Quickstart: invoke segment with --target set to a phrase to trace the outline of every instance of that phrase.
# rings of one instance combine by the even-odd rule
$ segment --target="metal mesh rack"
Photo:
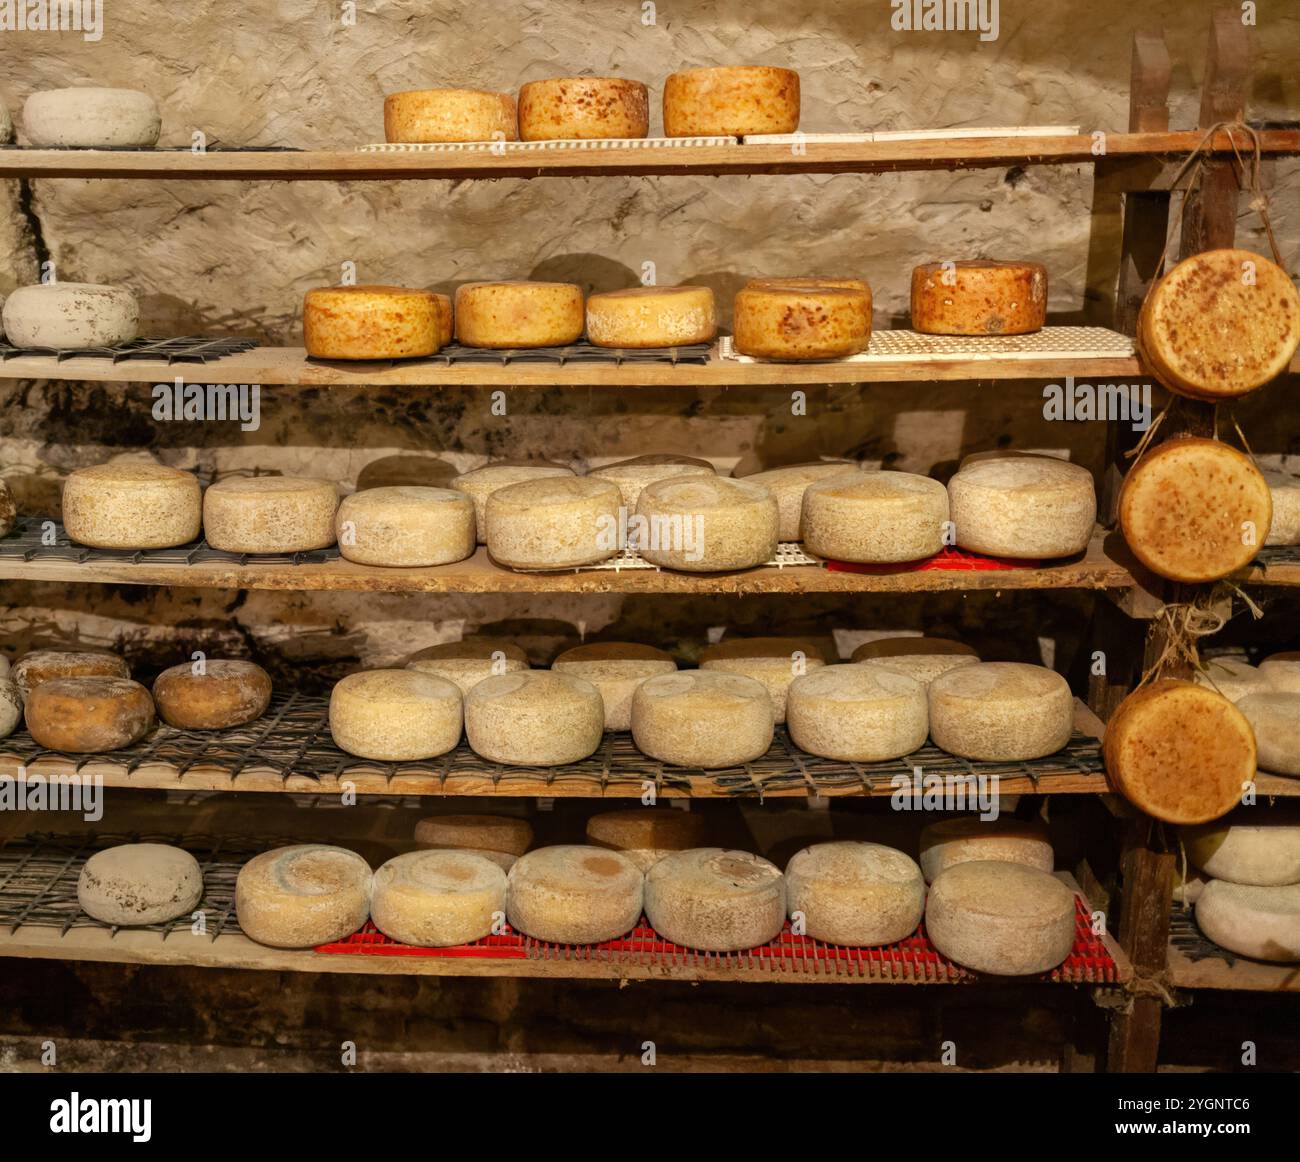
[[[632,349],[598,347],[584,341],[572,345],[542,348],[496,349],[474,348],[453,344],[443,347],[435,356],[425,357],[427,362],[447,364],[479,364],[508,365],[512,363],[538,363],[564,365],[569,363],[628,364],[708,364],[712,347],[708,344],[697,344],[666,348]],[[333,362],[309,357],[308,362]]]
[[[77,358],[105,358],[115,363],[143,360],[157,360],[169,363],[209,363],[224,357],[257,348],[261,344],[255,339],[234,337],[185,336],[166,339],[137,339],[115,346],[74,349],[34,347],[19,348],[0,340],[0,362],[26,356],[52,356],[59,362]]]

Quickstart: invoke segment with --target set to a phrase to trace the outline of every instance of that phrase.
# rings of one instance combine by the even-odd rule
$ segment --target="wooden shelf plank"
[[[1193,959],[1171,942],[1169,947],[1167,966],[1171,982],[1177,988],[1300,993],[1300,964],[1274,964],[1238,958],[1232,963],[1215,958]]]

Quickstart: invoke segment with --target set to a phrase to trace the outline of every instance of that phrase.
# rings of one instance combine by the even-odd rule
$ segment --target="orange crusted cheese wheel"
[[[260,717],[268,706],[272,691],[271,679],[265,670],[253,662],[242,660],[207,660],[199,673],[191,663],[183,663],[163,671],[154,682],[153,694],[160,717],[170,726],[187,729],[221,729],[243,725]]]
[[[12,677],[23,699],[27,699],[35,688],[43,683],[59,679],[78,677],[108,677],[129,678],[130,672],[126,662],[115,654],[101,651],[34,650],[24,655],[12,668]]]
[[[154,724],[154,704],[146,687],[129,679],[110,677],[76,677],[45,682],[31,691],[26,700],[25,719],[28,731],[39,745],[50,750],[72,753],[94,753],[126,747],[143,738]]]
[[[393,359],[433,355],[451,339],[451,301],[447,296],[423,290],[377,285],[313,288],[304,298],[303,320],[304,342],[308,355],[316,358],[342,360]]]
[[[765,288],[745,288],[736,294],[733,318],[734,345],[737,352],[748,356],[778,360],[809,360],[838,358],[863,352],[869,344],[871,331],[871,303],[869,293],[847,288],[774,286]]]
[[[467,346],[485,348],[530,348],[565,345],[576,341],[582,334],[584,323],[584,303],[581,289],[576,284],[516,280],[465,284],[457,289],[455,301],[456,338]]]
[[[1256,744],[1250,724],[1241,711],[1219,693],[1194,683],[1175,679],[1161,679],[1140,688],[1124,699],[1107,724],[1103,745],[1104,763],[1114,785],[1136,807],[1165,822],[1184,824],[1209,822],[1226,814],[1240,802],[1244,785],[1254,780],[1256,771]]]
[[[800,82],[798,74],[792,70],[769,66],[729,66],[686,70],[672,74],[666,79],[663,96],[664,135],[671,137],[715,135],[779,134],[793,132],[798,126],[800,114]]]
[[[1139,315],[1138,346],[1147,365],[1162,384],[1180,394],[1211,401],[1239,396],[1257,389],[1287,369],[1300,341],[1300,296],[1287,273],[1268,259],[1244,250],[1220,248],[1189,257],[1170,270],[1150,291]]]
[[[524,141],[646,137],[649,128],[648,91],[643,83],[620,78],[564,77],[526,83],[520,90],[518,111],[520,136]]]
[[[1178,436],[1143,456],[1128,472],[1119,495],[1119,521],[1127,543],[1142,564],[1164,578],[1189,583],[1217,580],[1247,565],[1265,543],[1271,526],[1272,502],[1267,482],[1247,456],[1215,440]]]
[[[518,141],[518,119],[515,99],[508,94],[468,89],[433,89],[400,92],[386,96],[384,104],[385,140],[390,143],[485,142],[499,140]]]
[[[986,259],[924,264],[913,269],[911,289],[911,320],[914,331],[944,335],[1012,335],[1039,331],[1045,323],[1047,300],[1047,270],[1042,264],[1027,262],[1003,262]]]
[[[716,334],[714,294],[710,288],[695,286],[644,287],[594,294],[587,300],[586,321],[588,339],[594,346],[615,348],[656,348],[710,342]]]
[[[814,289],[827,288],[855,290],[866,294],[869,308],[871,303],[871,289],[866,280],[854,278],[845,278],[797,276],[799,277],[764,277],[750,279],[745,285],[745,289],[769,289],[783,287],[791,287],[805,289]]]

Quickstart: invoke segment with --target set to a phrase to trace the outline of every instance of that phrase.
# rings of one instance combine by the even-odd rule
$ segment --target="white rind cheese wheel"
[[[1267,818],[1257,823],[1241,823],[1226,821],[1181,829],[1180,833],[1187,850],[1188,859],[1209,878],[1242,884],[1272,886],[1300,883],[1300,823],[1284,818]]]
[[[957,544],[965,550],[1012,559],[1053,559],[1085,551],[1096,524],[1096,495],[1092,474],[1077,464],[1046,456],[1016,455],[966,462],[948,482],[948,495]]]
[[[58,679],[80,677],[106,677],[129,678],[130,672],[126,662],[115,654],[99,651],[35,650],[23,655],[13,667],[12,676],[24,700],[30,696],[32,690],[42,683]]]
[[[506,874],[498,865],[481,856],[463,851],[426,850],[402,854],[384,863],[374,874],[370,915],[376,927],[387,936],[401,943],[422,947],[451,947],[473,942],[490,934],[498,918],[505,918],[507,888]]]
[[[1073,728],[1073,697],[1066,679],[1046,667],[1019,663],[985,663],[953,669],[933,680],[928,688],[931,737],[936,746],[959,757],[992,762],[1021,761],[1051,755],[1068,744]]]
[[[304,298],[303,317],[304,344],[309,357],[332,360],[382,360],[432,356],[450,341],[452,330],[452,302],[448,296],[424,290],[381,285],[361,285],[309,289]]]
[[[463,492],[470,496],[474,504],[478,544],[486,543],[486,510],[487,500],[491,493],[508,485],[529,480],[575,475],[573,470],[563,465],[544,462],[503,461],[488,464],[452,478],[448,485],[451,489]]]
[[[486,505],[486,545],[495,562],[517,569],[536,570],[567,568],[597,563],[617,554],[619,546],[619,511],[622,496],[614,483],[596,478],[567,476],[519,482],[491,492]]]
[[[537,940],[563,944],[592,944],[614,939],[633,929],[640,918],[643,906],[643,875],[632,861],[616,851],[579,845],[542,847],[523,856],[513,866],[508,876],[507,916],[512,927]]]
[[[1196,902],[1196,920],[1203,933],[1213,942],[1230,951],[1259,960],[1288,963],[1300,961],[1300,884],[1268,887],[1241,885],[1215,880],[1206,885]]]
[[[566,673],[589,682],[599,691],[604,708],[605,730],[630,731],[632,700],[637,687],[648,678],[677,671],[676,663],[669,654],[655,648],[634,643],[608,642],[578,646],[562,653],[551,664],[555,672]]]
[[[385,761],[407,761],[425,759],[448,753],[459,744],[462,724],[462,696],[456,684],[436,676],[404,669],[367,671],[348,675],[335,684],[329,702],[329,728],[336,746],[357,757]]]
[[[778,867],[752,853],[714,848],[699,848],[668,855],[653,865],[645,877],[645,911],[651,927],[664,938],[684,948],[722,952],[746,950],[770,943],[783,929],[787,912],[785,881]]]
[[[715,301],[711,288],[696,286],[644,287],[594,294],[588,298],[586,306],[587,337],[593,345],[608,348],[664,348],[711,342],[716,334]]]
[[[959,817],[930,824],[923,828],[920,838],[920,864],[926,882],[932,882],[951,866],[972,861],[988,861],[1014,863],[1049,873],[1054,869],[1054,853],[1045,827],[1036,823],[996,819],[987,821],[978,817]]]
[[[1272,509],[1271,496],[1265,479],[1247,456],[1217,441],[1192,437],[1176,437],[1142,456],[1126,475],[1119,497],[1119,520],[1126,541],[1136,557],[1153,572],[1170,580],[1195,583],[1217,580],[1249,564],[1270,533]]]
[[[493,675],[529,670],[527,654],[515,643],[493,638],[468,638],[460,641],[439,644],[417,652],[408,659],[405,668],[442,677],[455,683],[465,695],[479,682]]]
[[[333,482],[316,478],[286,476],[230,477],[211,485],[203,495],[203,531],[210,548],[237,553],[262,554],[283,554],[327,548],[335,543],[334,520],[339,501],[338,490]]]
[[[746,287],[736,294],[733,310],[733,345],[740,355],[782,361],[839,359],[865,351],[870,342],[872,315],[870,295],[847,287]]]
[[[554,140],[643,138],[647,136],[649,123],[648,89],[643,83],[620,78],[584,77],[563,77],[525,83],[520,89],[518,114],[520,136],[523,141]]]
[[[156,102],[148,94],[131,89],[88,87],[59,89],[34,93],[26,99],[23,112],[23,128],[31,144],[38,147],[121,148],[150,148],[156,145],[161,131],[161,115]]]
[[[28,731],[39,745],[49,750],[71,753],[95,753],[123,748],[137,742],[147,734],[155,723],[154,704],[148,690],[137,682],[117,677],[72,677],[43,682],[27,694],[25,704],[25,720]]]
[[[118,346],[137,338],[139,323],[139,308],[135,295],[123,287],[83,283],[51,282],[17,288],[5,300],[3,308],[3,331],[9,343],[18,348],[46,348],[69,350]]]
[[[1011,335],[1031,333],[1042,329],[1046,319],[1048,284],[1046,267],[1038,263],[972,260],[918,265],[913,271],[911,286],[911,320],[913,329],[921,333],[947,335]]]
[[[390,143],[417,143],[514,141],[519,140],[516,100],[509,94],[467,89],[432,89],[400,92],[388,95],[384,102],[385,140]]]
[[[1244,785],[1253,782],[1256,772],[1256,741],[1249,722],[1240,710],[1216,691],[1176,679],[1161,679],[1139,688],[1124,699],[1108,721],[1102,745],[1106,769],[1114,785],[1131,803],[1158,819],[1172,823],[1203,823],[1222,817],[1240,802]]]
[[[985,973],[1016,976],[1046,972],[1058,966],[1072,951],[1076,927],[1075,894],[1062,882],[1046,872],[1013,863],[975,860],[950,867],[935,880],[929,891],[925,912],[926,931],[937,950],[956,964]]]
[[[23,720],[23,697],[15,681],[6,676],[0,676],[0,739],[8,737]]]
[[[777,501],[779,514],[778,537],[779,542],[798,542],[802,540],[801,519],[803,500],[806,489],[812,484],[830,477],[842,476],[855,470],[855,465],[848,461],[820,461],[811,463],[786,466],[755,473],[744,477],[745,482],[768,488]]]
[[[498,349],[562,346],[576,342],[582,334],[585,320],[583,296],[580,286],[568,283],[524,281],[471,282],[458,288],[455,297],[455,334],[460,343],[472,347]]]
[[[1175,868],[1172,898],[1175,903],[1184,904],[1195,904],[1210,881],[1194,868],[1188,868],[1185,876],[1179,865]]]
[[[729,638],[708,647],[701,653],[699,665],[702,671],[716,671],[742,675],[760,682],[766,689],[771,699],[775,723],[786,722],[789,687],[795,680],[809,671],[825,666],[827,661],[821,648],[811,640],[793,637]]]
[[[664,675],[644,681],[633,696],[632,731],[637,748],[651,757],[673,765],[709,769],[727,768],[750,762],[768,752],[774,736],[773,702],[765,685],[740,674],[700,671]]]
[[[191,473],[152,463],[118,462],[74,470],[64,483],[62,509],[65,528],[70,539],[80,544],[109,549],[148,549],[173,547],[195,541],[200,534],[203,494],[197,478]]]
[[[1261,670],[1242,659],[1231,657],[1209,659],[1204,664],[1204,668],[1193,672],[1193,681],[1217,691],[1234,703],[1248,695],[1266,692],[1272,689],[1269,679]]]
[[[923,746],[929,733],[926,688],[906,675],[849,664],[822,667],[796,679],[789,688],[786,715],[790,736],[797,746],[812,755],[849,762],[878,762],[911,754]]]
[[[601,466],[589,471],[586,475],[614,482],[619,488],[623,506],[629,514],[634,513],[643,488],[662,480],[688,476],[715,476],[716,471],[710,462],[692,457],[656,453],[636,457]]]
[[[926,888],[919,866],[904,853],[890,847],[864,842],[835,842],[812,845],[793,855],[785,871],[788,911],[793,922],[802,914],[804,932],[814,939],[845,947],[865,947],[895,943],[914,934],[924,912]]]
[[[241,868],[236,880],[235,901],[237,920],[245,936],[258,943],[275,948],[307,948],[340,940],[359,930],[369,916],[373,876],[370,868],[357,853],[337,846],[309,844],[280,847],[256,856]]]
[[[591,755],[600,746],[604,729],[603,705],[596,686],[572,675],[539,670],[491,676],[476,684],[465,699],[465,726],[470,748],[488,761],[511,765],[550,767],[577,762]]]
[[[182,729],[228,729],[256,720],[267,710],[272,692],[271,678],[263,668],[250,661],[212,659],[204,661],[202,673],[195,673],[194,663],[182,663],[163,671],[155,680],[152,690],[159,716],[169,725]]]
[[[335,514],[335,530],[341,556],[356,563],[389,567],[436,566],[462,560],[474,554],[477,543],[473,500],[468,495],[446,488],[400,486],[371,488],[343,498]]]
[[[667,807],[642,807],[600,813],[588,819],[585,835],[591,844],[620,851],[645,872],[666,855],[700,846],[705,836],[705,822],[701,816]]]
[[[849,472],[810,484],[804,493],[801,522],[805,547],[811,552],[830,559],[861,563],[892,563],[913,561],[934,555],[944,547],[944,527],[949,518],[948,492],[942,484],[925,476],[897,471]]]
[[[963,643],[947,639],[916,636],[883,638],[864,643],[855,649],[851,657],[852,663],[866,664],[906,675],[926,686],[942,674],[959,667],[977,663],[981,660],[975,650]]]
[[[203,882],[200,865],[193,855],[175,846],[150,843],[120,845],[95,852],[84,864],[78,878],[77,897],[81,909],[94,919],[114,926],[139,926],[164,923],[189,914],[202,900]]]
[[[430,816],[419,821],[415,827],[414,840],[420,847],[471,850],[487,850],[519,857],[527,851],[533,841],[533,829],[527,820],[507,816],[454,814]]]
[[[1300,776],[1300,694],[1282,691],[1265,691],[1246,695],[1237,702],[1237,707],[1250,723],[1256,742],[1258,768],[1281,775]]]
[[[1300,652],[1288,651],[1271,655],[1260,663],[1259,670],[1271,691],[1300,694]]]
[[[1288,546],[1300,544],[1300,478],[1289,473],[1269,470],[1261,473],[1269,488],[1272,507],[1272,520],[1265,544],[1272,546]]]
[[[798,127],[800,115],[800,78],[793,70],[769,66],[727,66],[685,70],[668,75],[663,92],[663,120],[665,136],[670,137],[723,135],[730,136],[792,133]]]
[[[765,487],[729,478],[704,476],[663,480],[643,488],[638,500],[636,518],[644,518],[645,528],[637,533],[641,556],[654,565],[686,572],[714,572],[752,568],[766,563],[776,554],[779,517],[776,500]]]

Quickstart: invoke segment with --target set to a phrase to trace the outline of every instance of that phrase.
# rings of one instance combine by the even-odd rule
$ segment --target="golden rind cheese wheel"
[[[733,341],[736,351],[742,355],[784,361],[832,359],[857,354],[868,348],[871,332],[871,306],[869,294],[848,288],[771,286],[763,288],[745,288],[736,294],[733,315]]]
[[[146,687],[129,679],[110,677],[75,677],[45,682],[33,689],[26,699],[25,718],[28,731],[39,745],[50,750],[71,753],[94,753],[119,749],[140,741],[154,725],[154,703]]]
[[[386,96],[384,104],[385,140],[390,143],[417,143],[518,141],[518,114],[514,98],[508,94],[477,90],[457,89],[433,89],[400,92]]]
[[[620,78],[566,77],[530,82],[522,86],[519,96],[519,133],[523,141],[552,140],[645,138],[649,128],[648,91],[643,83]]]
[[[598,347],[639,349],[662,348],[710,342],[716,336],[715,301],[711,288],[695,286],[643,287],[593,294],[587,300],[586,328],[589,341]]]
[[[249,660],[206,660],[202,673],[196,673],[192,663],[183,663],[163,671],[154,682],[153,694],[160,717],[169,725],[184,729],[221,729],[239,726],[258,719],[266,710],[272,694],[271,678],[263,668]]]
[[[979,260],[921,264],[913,269],[911,288],[911,327],[921,333],[945,335],[1016,335],[1039,331],[1045,323],[1048,290],[1047,269],[1040,263]]]
[[[201,520],[201,488],[194,474],[153,463],[122,462],[102,464],[73,471],[64,483],[62,509],[65,528],[70,539],[78,543],[106,549],[148,549],[173,547],[194,541],[199,535]]]
[[[377,285],[315,288],[305,293],[303,315],[304,344],[309,356],[322,359],[343,360],[399,359],[433,355],[450,341],[452,330],[452,305],[449,296],[423,290]]]
[[[457,289],[455,300],[456,338],[466,346],[493,349],[561,346],[575,342],[582,335],[585,319],[582,290],[577,285],[557,282],[499,281],[464,284]]]
[[[339,500],[337,487],[333,482],[311,477],[264,476],[260,477],[229,477],[212,485],[204,493],[203,522],[205,538],[211,548],[229,552],[254,554],[306,552],[335,544],[334,519]]]
[[[669,137],[720,135],[735,136],[790,133],[798,128],[800,113],[800,78],[795,71],[771,66],[728,66],[687,70],[671,74],[666,80],[663,95],[663,119],[665,135]]]

